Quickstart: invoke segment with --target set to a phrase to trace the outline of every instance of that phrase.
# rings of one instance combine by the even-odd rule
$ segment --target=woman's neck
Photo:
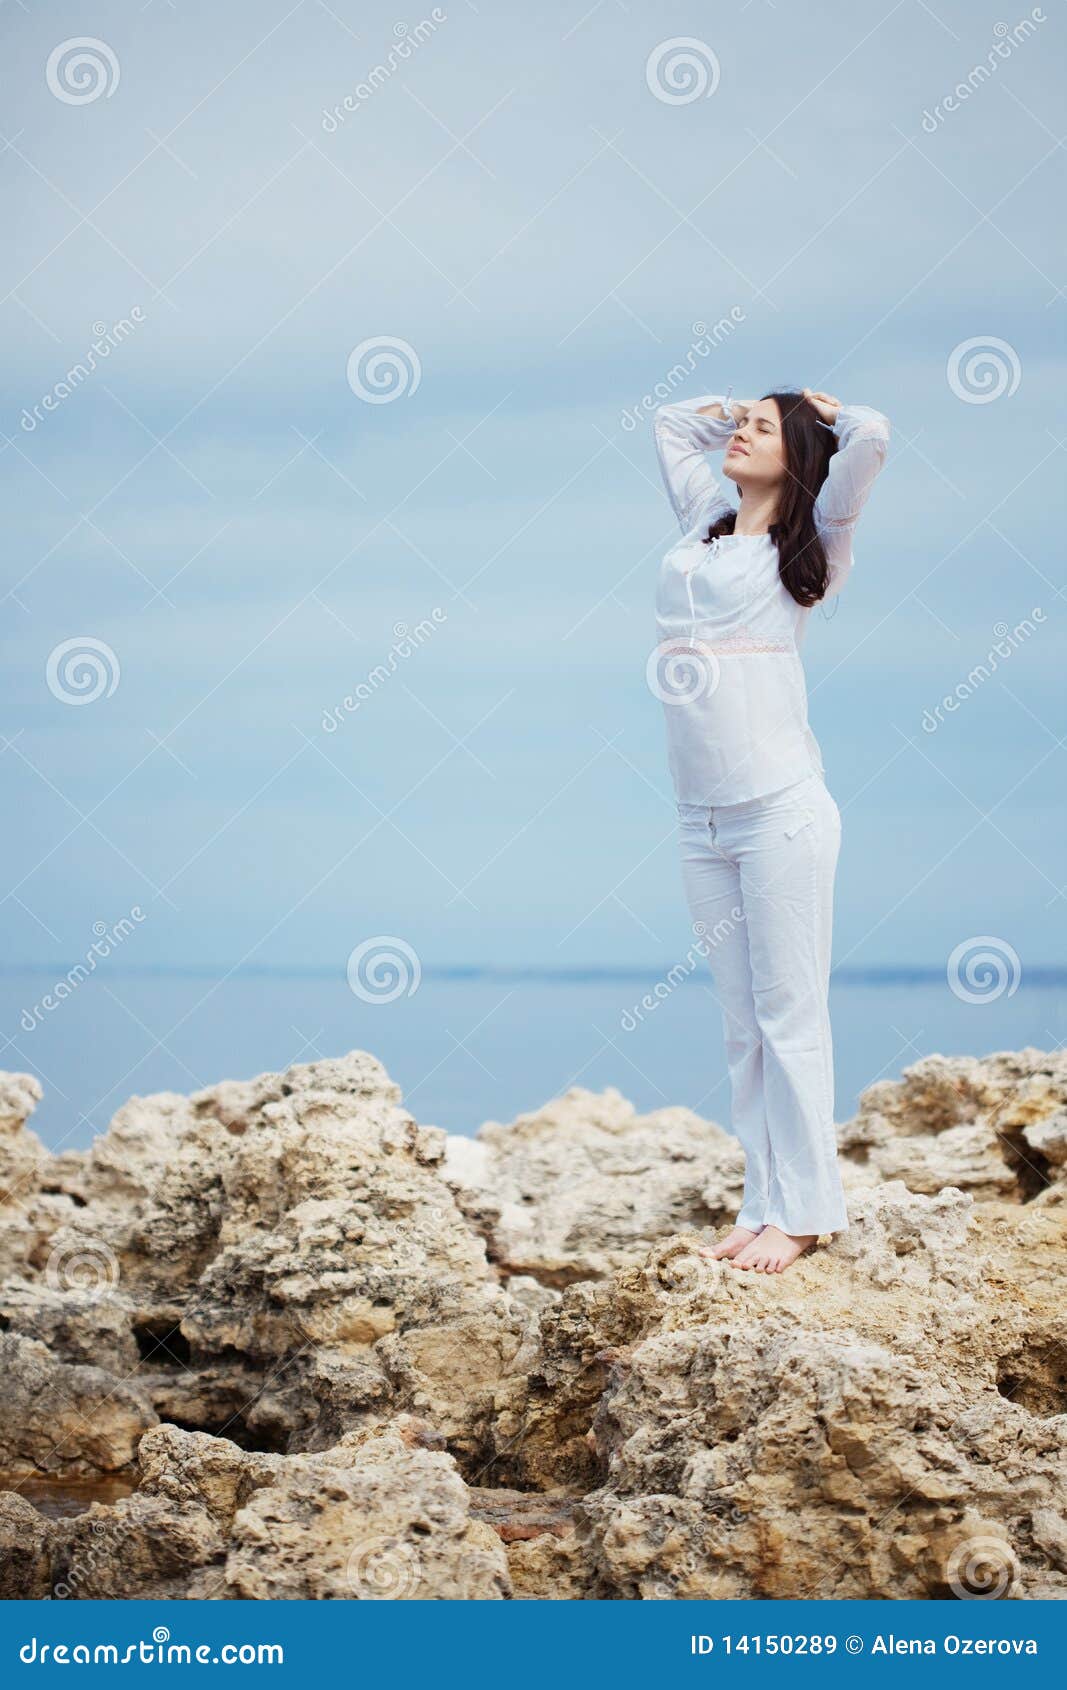
[[[777,494],[771,490],[762,495],[751,493],[742,495],[737,515],[734,532],[739,535],[760,535],[768,533],[777,518]]]

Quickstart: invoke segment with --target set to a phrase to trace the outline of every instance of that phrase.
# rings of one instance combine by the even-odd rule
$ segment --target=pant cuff
[[[784,1218],[778,1214],[769,1215],[765,1224],[772,1225],[791,1236],[810,1235],[820,1236],[850,1230],[847,1215],[842,1210],[829,1214]]]

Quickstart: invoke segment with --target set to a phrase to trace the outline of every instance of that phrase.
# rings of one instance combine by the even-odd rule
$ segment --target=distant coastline
[[[464,964],[421,967],[421,978],[455,982],[522,982],[553,984],[627,983],[657,981],[671,965],[665,962],[658,964],[558,968],[540,967],[510,967],[492,964]],[[195,978],[216,978],[221,972],[230,979],[257,978],[331,980],[344,975],[344,967],[269,965],[247,965],[232,969],[221,961],[215,964],[121,966],[109,962],[108,976]],[[939,985],[946,980],[945,965],[900,964],[868,967],[843,967],[832,970],[832,980],[840,985],[863,986]],[[67,961],[0,964],[0,979],[29,974],[61,977],[73,964]],[[1044,988],[1067,986],[1067,965],[1026,965],[1025,983]]]

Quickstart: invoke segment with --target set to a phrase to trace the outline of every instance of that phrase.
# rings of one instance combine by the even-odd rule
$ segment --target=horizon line
[[[421,978],[457,981],[536,981],[561,984],[657,982],[683,965],[676,961],[658,969],[653,964],[579,965],[564,967],[544,965],[514,966],[488,963],[426,965],[420,969]],[[229,969],[226,964],[124,964],[108,960],[108,972],[116,975],[181,978],[216,978],[220,973],[234,979],[266,978],[344,980],[345,967],[318,965],[255,964]],[[831,979],[843,984],[863,985],[930,984],[947,982],[946,964],[907,963],[841,967],[831,970]],[[84,958],[70,963],[0,963],[0,979],[25,974],[63,977],[74,969],[85,966]],[[1019,978],[1040,986],[1067,986],[1067,965],[1037,964],[1024,967]],[[695,970],[686,978],[705,979],[706,972]]]

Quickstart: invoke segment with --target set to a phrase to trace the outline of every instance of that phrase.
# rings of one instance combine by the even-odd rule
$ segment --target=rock
[[[1007,1331],[1025,1332],[1034,1316],[1017,1314],[1029,1266],[1020,1258],[1013,1284],[994,1277],[972,1231],[971,1200],[949,1190],[930,1200],[889,1185],[850,1205],[853,1227],[781,1279],[753,1280],[716,1263],[701,1269],[680,1239],[675,1254],[653,1253],[643,1275],[622,1275],[610,1300],[583,1286],[571,1293],[571,1345],[586,1354],[601,1342],[608,1373],[594,1410],[593,1433],[604,1481],[577,1508],[579,1538],[597,1558],[598,1595],[661,1599],[845,1596],[942,1597],[960,1593],[954,1583],[994,1536],[1002,1547],[1001,1570],[1014,1595],[1067,1588],[1033,1526],[1034,1511],[1063,1498],[1067,1484],[1067,1415],[1054,1412],[1055,1384],[1031,1377],[1029,1405],[1004,1375],[1001,1353]]]
[[[1059,1170],[1067,1166],[1067,1110],[1061,1110],[1033,1123],[1023,1126],[1021,1136],[1030,1154],[1027,1160],[1034,1160],[1045,1165],[1046,1171],[1053,1172],[1058,1178]]]
[[[1067,1596],[1067,1317],[1061,1297],[1067,1233],[1067,1057],[1030,1050],[978,1059],[930,1057],[865,1093],[855,1120],[840,1127],[851,1226],[779,1276],[748,1276],[699,1252],[739,1201],[742,1160],[734,1139],[682,1107],[639,1116],[619,1093],[573,1090],[539,1110],[461,1141],[414,1121],[382,1066],[364,1051],[198,1092],[130,1100],[88,1152],[50,1157],[25,1125],[39,1092],[22,1076],[0,1082],[0,1363],[8,1383],[0,1467],[17,1474],[116,1475],[130,1495],[104,1494],[80,1515],[47,1520],[21,1496],[0,1493],[0,1536],[11,1593],[62,1598],[651,1600],[820,1596],[1051,1599]]]
[[[484,1600],[511,1597],[506,1555],[498,1534],[471,1517],[469,1494],[450,1456],[410,1445],[394,1426],[369,1439],[347,1438],[328,1455],[288,1458],[272,1484],[256,1491],[236,1516],[225,1571],[227,1594],[242,1598],[397,1600],[457,1599]]]
[[[187,1432],[162,1424],[143,1435],[138,1452],[142,1494],[182,1508],[204,1508],[228,1534],[235,1515],[258,1487],[272,1483],[283,1465],[282,1457],[243,1451],[230,1441],[203,1434]]]
[[[721,1322],[733,1330],[771,1318],[803,1326],[817,1308],[821,1327],[861,1333],[903,1355],[918,1357],[947,1380],[963,1376],[976,1391],[995,1388],[997,1356],[1008,1342],[1020,1345],[1031,1329],[1013,1294],[985,1298],[982,1285],[983,1254],[971,1199],[951,1189],[932,1199],[914,1195],[899,1183],[856,1192],[850,1200],[851,1229],[803,1259],[788,1276],[750,1276],[699,1254],[702,1236],[689,1232],[661,1242],[640,1265],[619,1273],[609,1283],[584,1282],[568,1288],[557,1306],[543,1313],[536,1366],[498,1407],[494,1470],[500,1482],[538,1489],[560,1485],[587,1491],[597,1483],[597,1462],[586,1436],[609,1383],[615,1358],[654,1332]],[[992,1341],[985,1347],[975,1342],[975,1325],[988,1322]]]
[[[582,1599],[590,1595],[593,1580],[589,1563],[575,1531],[578,1500],[564,1492],[528,1493],[501,1488],[488,1489],[474,1486],[470,1488],[471,1517],[491,1527],[505,1547],[513,1596],[520,1600]]]
[[[287,1457],[258,1455],[213,1437],[162,1426],[144,1435],[140,1452],[140,1491],[121,1502],[54,1525],[51,1531],[51,1575],[59,1595],[85,1599],[166,1597],[384,1599],[501,1599],[511,1595],[506,1552],[499,1533],[471,1513],[471,1496],[432,1428],[408,1415],[348,1435],[328,1453]]]
[[[905,1069],[902,1082],[880,1081],[862,1094],[858,1115],[839,1135],[843,1154],[865,1169],[864,1177],[903,1180],[912,1190],[932,1194],[952,1183],[979,1199],[1013,1198],[1017,1203],[1062,1201],[1067,1161],[1067,1053],[1027,1049],[1018,1053],[1000,1053],[982,1059],[930,1056]]]
[[[167,1600],[188,1597],[193,1587],[193,1577],[201,1568],[221,1569],[226,1543],[216,1521],[205,1508],[177,1507],[160,1498],[137,1493],[111,1507],[93,1506],[84,1514],[57,1522],[52,1531],[51,1587],[56,1598],[88,1600],[136,1599]]]
[[[79,1186],[74,1220],[54,1232],[44,1275],[19,1277],[0,1287],[0,1308],[15,1331],[47,1337],[58,1358],[76,1364],[92,1358],[129,1374],[160,1414],[272,1449],[326,1447],[387,1402],[395,1413],[412,1404],[437,1413],[460,1449],[479,1460],[496,1388],[523,1360],[523,1346],[536,1331],[536,1312],[505,1290],[440,1173],[446,1135],[420,1126],[399,1104],[400,1092],[372,1056],[357,1052],[243,1083],[227,1082],[185,1099],[170,1093],[128,1102],[66,1180]]]
[[[1035,1561],[1047,1587],[1055,1581],[1032,1528],[1032,1511],[1062,1493],[1067,1470],[1067,1425],[1038,1422],[993,1392],[977,1405],[888,1350],[847,1333],[769,1325],[741,1335],[721,1324],[655,1336],[619,1361],[598,1415],[597,1436],[609,1462],[606,1483],[581,1503],[586,1548],[597,1557],[602,1586],[618,1596],[691,1599],[775,1597],[936,1598],[971,1590],[975,1564],[986,1550],[1005,1568],[1005,1594],[1025,1595]]]
[[[53,1356],[72,1362],[99,1366],[124,1378],[137,1368],[140,1357],[129,1306],[119,1297],[108,1294],[99,1295],[77,1289],[53,1290],[47,1281],[34,1283],[13,1279],[0,1285],[0,1317],[10,1332],[45,1342]]]
[[[43,1343],[9,1334],[0,1334],[0,1376],[4,1381],[4,1413],[0,1420],[0,1468],[10,1473],[64,1473],[74,1476],[116,1472],[131,1464],[141,1434],[156,1421],[153,1410],[135,1389],[101,1368],[58,1363]]]
[[[43,1094],[38,1080],[29,1074],[0,1072],[0,1278],[41,1268],[53,1230],[73,1213],[73,1203],[65,1194],[45,1189],[52,1160],[35,1133],[25,1125]]]
[[[743,1156],[736,1139],[683,1107],[671,1107],[641,1117],[614,1087],[599,1095],[574,1087],[563,1096],[505,1126],[491,1121],[481,1127],[474,1141],[449,1136],[443,1171],[468,1219],[486,1238],[491,1259],[507,1274],[531,1277],[547,1287],[561,1288],[574,1281],[606,1276],[643,1253],[658,1239],[688,1227],[716,1228],[737,1214],[743,1181]]]
[[[22,1200],[35,1185],[39,1168],[48,1158],[40,1141],[25,1125],[43,1094],[39,1081],[34,1076],[23,1073],[0,1073],[0,1206]]]
[[[21,1531],[22,1553],[9,1574],[14,1591],[63,1599],[281,1598],[378,1599],[498,1599],[511,1597],[506,1551],[500,1533],[471,1513],[471,1495],[432,1429],[408,1415],[349,1435],[329,1453],[288,1457],[258,1455],[204,1434],[159,1427],[143,1436],[140,1453],[140,1490],[110,1507],[95,1505],[75,1518],[47,1522],[17,1496],[0,1496],[0,1537]]]
[[[158,1425],[144,1434],[137,1453],[141,1482],[137,1492],[108,1507],[95,1504],[79,1516],[50,1521],[47,1532],[48,1582],[55,1598],[88,1600],[188,1598],[200,1579],[213,1595],[222,1593],[226,1554],[234,1515],[260,1485],[272,1482],[281,1458],[248,1454],[226,1440]]]
[[[40,1600],[49,1595],[51,1562],[48,1524],[37,1508],[16,1493],[9,1491],[0,1491],[0,1599]]]

